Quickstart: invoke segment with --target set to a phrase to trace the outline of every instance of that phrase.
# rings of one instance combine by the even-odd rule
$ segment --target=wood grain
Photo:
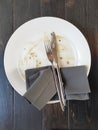
[[[14,92],[14,130],[41,130],[42,122],[42,115],[41,111],[38,111],[34,106],[30,104],[21,96],[16,92]],[[23,0],[25,1],[18,0],[14,0],[13,3],[13,29],[14,29],[13,31],[19,27],[19,26],[27,21],[36,17],[40,16],[40,1],[38,0],[37,1],[33,0]]]
[[[29,130],[27,129],[32,130],[41,130],[42,126],[42,115],[41,111],[37,111],[39,110],[37,109],[32,105],[27,102],[24,98],[17,93],[15,91],[14,96],[14,130]]]
[[[8,81],[7,80],[6,76],[5,75],[3,61],[3,55],[5,46],[9,38],[12,33],[12,3],[11,5],[10,0],[0,0],[0,130],[9,130],[7,129],[12,130],[13,128],[13,90]]]
[[[13,22],[14,30],[17,28],[22,24],[26,22],[27,22],[27,21],[40,16],[41,15],[40,6],[40,0],[35,0],[37,1],[33,0],[22,0],[24,1],[17,0],[13,0]]]
[[[90,0],[80,1],[82,0],[75,1],[77,0],[71,0],[72,2],[72,6],[68,6],[68,0],[66,3],[67,16],[67,20],[71,22],[75,25],[82,31],[84,35],[87,39],[88,43],[90,47],[92,60],[91,69],[89,76],[89,81],[92,92],[90,96],[90,100],[87,102],[79,103],[78,101],[77,103],[75,102],[74,101],[69,103],[69,110],[73,109],[73,113],[77,108],[78,110],[78,118],[77,115],[77,110],[75,113],[76,118],[77,116],[76,122],[76,124],[73,118],[72,120],[72,115],[73,114],[69,113],[70,123],[70,129],[89,129],[93,130],[98,129],[98,127],[96,123],[96,119],[93,118],[98,117],[97,111],[98,110],[94,109],[98,107],[97,100],[98,90],[97,88],[98,84],[97,75],[96,73],[98,72],[97,65],[98,67],[97,56],[98,52],[97,48],[98,40],[96,37],[97,37],[98,23],[97,25],[98,20],[98,16],[97,18],[98,12],[98,2],[95,0],[94,1]],[[90,122],[94,122],[94,124],[92,123]],[[82,122],[84,124],[81,124]],[[82,118],[81,116],[82,114]],[[81,123],[80,122],[81,119]],[[84,113],[85,112],[87,113]]]
[[[58,0],[41,0],[41,16],[51,16],[63,18],[65,17],[65,0],[60,0],[62,1]]]

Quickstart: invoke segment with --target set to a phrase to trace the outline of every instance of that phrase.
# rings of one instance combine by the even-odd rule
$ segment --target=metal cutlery
[[[60,69],[58,63],[57,50],[57,44],[56,37],[54,32],[52,32],[51,35],[51,47],[52,53],[54,60],[57,71],[57,72],[59,83],[60,90],[63,104],[64,104],[65,107],[66,103],[66,102],[64,94],[64,88],[62,79]]]
[[[49,61],[51,62],[53,74],[55,82],[55,84],[57,91],[60,102],[60,105],[63,112],[64,110],[64,108],[65,106],[62,100],[62,98],[59,85],[58,78],[55,71],[55,67],[53,61],[54,63],[54,58],[52,52],[51,45],[49,40],[48,40],[44,42],[46,53]]]

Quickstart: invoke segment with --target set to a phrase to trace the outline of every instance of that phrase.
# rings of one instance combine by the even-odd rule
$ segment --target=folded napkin
[[[86,66],[76,66],[74,67],[70,67],[62,68],[61,71],[63,79],[63,81],[65,85],[65,89],[66,99],[69,100],[85,100],[89,99],[89,97],[88,93],[90,93],[90,88],[87,76],[87,71]]]
[[[25,98],[39,109],[39,110],[43,108],[50,99],[56,94],[56,90],[53,76],[52,72],[51,67],[46,67],[42,68],[32,69],[26,70],[26,81],[27,91],[24,95]]]
[[[58,95],[57,95],[55,86],[54,79],[52,71],[51,66],[46,66],[48,67],[43,67],[34,69],[30,69],[26,70],[26,81],[27,91],[24,95],[25,98],[39,109],[39,110],[43,108],[47,103],[50,99],[53,100],[58,100]],[[63,84],[65,88],[65,95],[67,100],[85,100],[89,99],[89,97],[88,93],[90,93],[90,89],[86,72],[86,67],[84,66],[78,66],[74,67],[67,67],[61,68],[61,73],[63,81]]]

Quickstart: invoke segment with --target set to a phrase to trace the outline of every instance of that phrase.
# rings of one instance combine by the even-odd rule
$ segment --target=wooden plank
[[[14,23],[13,27],[14,25],[14,30],[22,24],[26,22],[27,21],[40,16],[41,15],[40,6],[40,0],[35,0],[37,1],[33,0],[26,0],[22,1],[18,0],[13,0],[13,21]]]
[[[71,130],[69,129],[75,130],[73,129],[78,130],[89,130],[90,128],[90,121],[91,121],[89,116],[89,112],[88,103],[87,101],[69,101],[68,108],[68,129]]]
[[[4,71],[3,58],[5,46],[9,38],[12,33],[12,2],[9,0],[5,1],[7,0],[0,0],[0,130],[12,130],[13,128],[13,90],[7,79]]]
[[[66,106],[65,112],[62,112],[61,107],[60,109],[60,104],[58,103],[55,104],[49,104],[44,107],[46,108],[43,108],[43,123],[42,130],[66,130],[68,126],[67,127],[68,121],[67,123],[68,119],[67,112],[68,110]]]
[[[65,18],[65,0],[41,0],[41,15],[44,16],[52,16],[56,17]]]
[[[97,14],[98,16],[98,2],[97,0],[91,1],[93,0],[87,0],[83,1],[79,0],[67,0],[66,3],[66,10],[67,20],[69,21],[78,27],[83,33],[87,39],[91,50],[92,62],[91,70],[89,75],[89,79],[90,85],[92,91],[90,99],[88,102],[77,102],[77,103],[73,101],[74,102],[69,102],[69,120],[70,118],[69,125],[70,129],[86,129],[90,130],[89,129],[93,130],[98,129],[98,125],[97,124],[96,119],[98,119],[98,110],[97,112],[98,104],[97,102],[98,88],[97,89],[98,83],[97,77],[98,69],[97,68],[98,64],[98,57],[97,57],[98,52],[97,47],[98,42],[97,38],[98,34],[98,25],[97,23],[98,19]],[[76,120],[72,119],[72,115],[70,111],[72,110],[74,112],[74,116],[78,118]],[[77,110],[78,112],[78,117],[77,114]],[[94,123],[91,123],[92,122]],[[81,124],[82,123],[84,124]]]
[[[37,109],[32,105],[27,102],[24,98],[17,93],[15,91],[14,98],[14,130],[29,130],[27,129],[32,130],[41,130],[42,128],[42,115],[41,111],[37,111],[39,110]]]
[[[34,106],[30,104],[21,96],[16,92],[14,94],[14,130],[41,130],[42,120],[42,115],[41,111],[38,111]],[[14,30],[20,26],[22,24],[27,21],[36,17],[40,16],[40,0],[34,1],[36,0],[14,0],[13,3],[13,24]]]
[[[79,130],[77,129],[82,130],[89,129],[90,125],[90,118],[87,111],[88,111],[88,102],[86,101],[69,101],[68,106],[68,129],[74,129]],[[87,12],[88,2],[87,0],[83,1],[79,0],[78,1],[74,0],[67,0],[65,4],[66,9],[65,7],[66,16],[67,20],[72,23],[82,31],[84,35],[85,35],[85,34],[87,27]]]

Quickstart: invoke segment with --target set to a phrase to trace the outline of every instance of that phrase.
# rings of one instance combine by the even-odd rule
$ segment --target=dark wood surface
[[[98,1],[96,0],[0,0],[0,130],[98,130]],[[38,17],[41,16],[54,16],[62,18],[72,23],[79,28],[87,39],[88,42],[90,47],[92,59],[91,70],[89,76],[89,81],[91,89],[90,100],[88,101],[71,101],[67,102],[67,106],[65,111],[63,114],[60,108],[59,104],[51,105],[47,105],[42,111],[38,111],[34,106],[29,104],[25,99],[16,92],[13,89],[7,79],[4,71],[3,60],[4,50],[8,40],[13,32],[22,24],[27,21],[34,18]]]

